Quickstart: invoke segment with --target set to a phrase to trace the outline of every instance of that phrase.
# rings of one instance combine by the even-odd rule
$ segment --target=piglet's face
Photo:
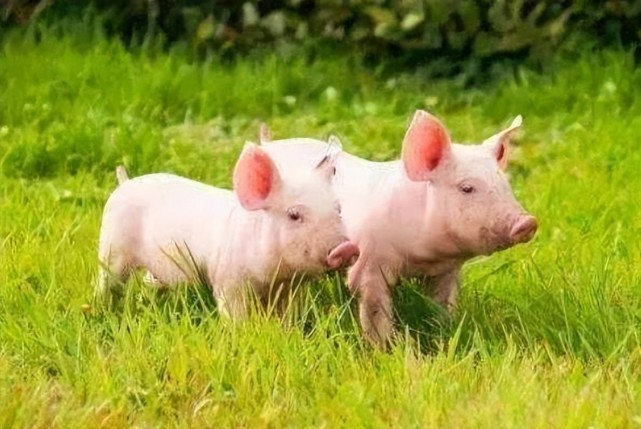
[[[301,272],[319,272],[329,269],[338,268],[351,262],[358,256],[358,248],[347,240],[340,213],[340,206],[333,192],[331,184],[335,169],[334,165],[335,153],[322,158],[314,168],[306,169],[299,166],[280,166],[280,171],[269,155],[256,145],[248,144],[241,155],[234,171],[234,188],[241,204],[248,210],[262,210],[269,221],[265,223],[273,230],[264,235],[274,242],[264,244],[277,253],[278,263],[289,270]]]
[[[504,173],[507,163],[510,139],[521,124],[521,116],[517,117],[512,125],[479,145],[464,145],[452,144],[448,132],[438,119],[424,111],[418,111],[406,133],[403,149],[403,164],[408,178],[412,181],[424,182],[429,208],[426,213],[425,220],[427,229],[442,231],[438,239],[444,242],[441,247],[451,253],[469,256],[489,253],[529,241],[534,235],[538,226],[535,218],[526,212],[516,200]]]

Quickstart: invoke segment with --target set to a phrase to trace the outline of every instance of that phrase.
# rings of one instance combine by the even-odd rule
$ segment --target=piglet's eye
[[[300,221],[302,220],[302,216],[299,211],[293,208],[289,208],[287,211],[287,214],[290,220],[295,221]]]
[[[469,184],[462,184],[458,186],[460,191],[461,192],[465,194],[470,194],[474,192],[475,192],[475,187]]]

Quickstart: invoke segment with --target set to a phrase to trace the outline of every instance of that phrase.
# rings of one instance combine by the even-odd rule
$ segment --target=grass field
[[[382,78],[353,59],[327,58],[308,64],[298,58],[265,57],[232,65],[189,63],[181,53],[147,55],[132,53],[92,32],[63,35],[50,31],[38,42],[17,32],[4,38],[0,59],[0,427],[86,428],[99,427],[359,427],[612,428],[641,426],[641,72],[626,52],[589,52],[548,65],[544,74],[521,70],[480,88],[465,88],[454,81],[431,81],[418,73]],[[442,118],[457,141],[480,142],[521,113],[526,121],[509,169],[516,195],[541,223],[533,242],[466,265],[459,309],[450,322],[412,283],[396,289],[397,326],[407,334],[388,354],[373,350],[361,339],[350,299],[338,273],[302,286],[293,311],[283,321],[257,316],[239,325],[220,319],[207,289],[192,285],[161,295],[132,280],[122,310],[107,312],[92,307],[92,280],[97,271],[96,248],[102,206],[115,185],[114,166],[123,162],[134,175],[165,170],[217,185],[229,187],[231,167],[245,140],[255,140],[260,120],[268,121],[276,137],[340,135],[347,150],[377,160],[397,158],[405,127],[416,108],[426,108]]]

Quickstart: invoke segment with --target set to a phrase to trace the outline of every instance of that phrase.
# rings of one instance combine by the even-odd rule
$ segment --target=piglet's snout
[[[521,243],[525,243],[531,240],[537,231],[538,225],[537,219],[535,217],[528,214],[521,214],[517,219],[513,225],[509,233],[510,237],[510,241],[514,244]]]
[[[329,251],[326,261],[327,264],[330,269],[334,269],[353,264],[360,254],[358,246],[349,241],[344,241]]]

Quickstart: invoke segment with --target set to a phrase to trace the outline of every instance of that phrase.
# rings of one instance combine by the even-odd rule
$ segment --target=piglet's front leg
[[[434,289],[434,295],[433,297],[435,301],[450,313],[456,309],[459,286],[459,278],[460,268],[457,268],[438,276],[433,279]]]
[[[219,313],[221,316],[238,321],[246,320],[248,316],[249,301],[253,296],[253,289],[244,286],[242,282],[215,282],[216,278],[210,275],[209,278],[213,289],[213,293],[216,300]]]
[[[395,284],[384,273],[382,266],[371,262],[364,262],[360,259],[349,272],[348,283],[351,290],[358,293],[359,301],[359,317],[364,336],[369,341],[376,347],[384,348],[388,346],[394,335],[392,299],[390,285]]]

